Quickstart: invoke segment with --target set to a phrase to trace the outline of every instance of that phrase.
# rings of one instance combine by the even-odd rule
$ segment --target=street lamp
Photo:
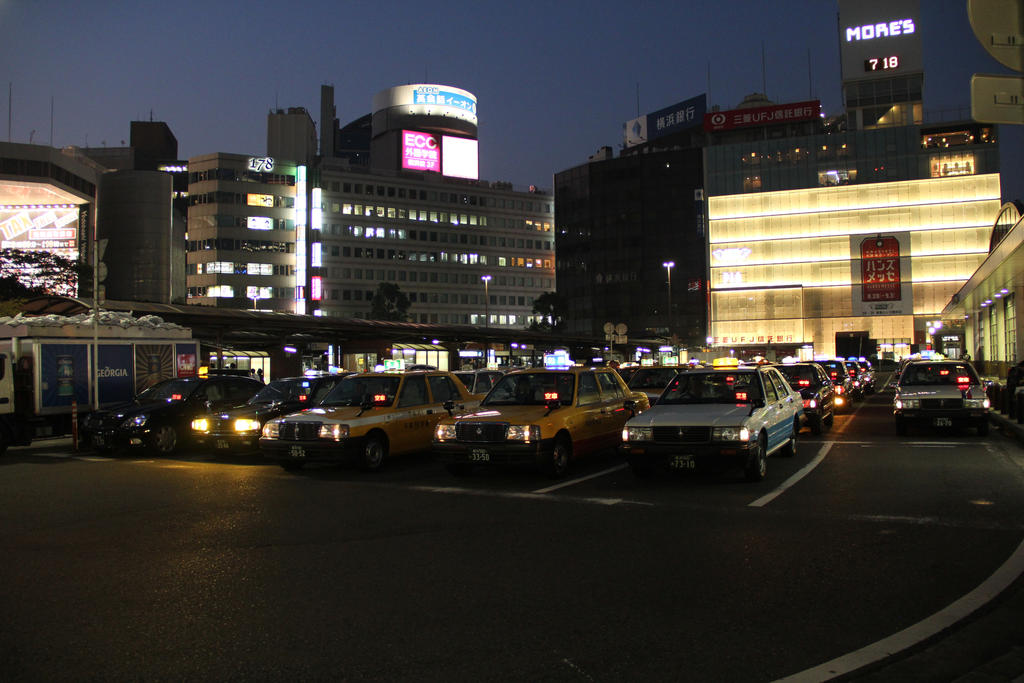
[[[675,265],[674,261],[668,261],[661,264],[667,269],[668,283],[668,304],[669,330],[671,326],[672,310],[672,301],[671,278],[671,270]]]
[[[489,283],[492,279],[492,275],[484,275],[480,277],[485,287],[485,358],[484,362],[486,368],[489,361]]]

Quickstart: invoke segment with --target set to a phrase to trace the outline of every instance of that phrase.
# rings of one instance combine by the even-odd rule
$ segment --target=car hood
[[[474,412],[456,414],[453,420],[480,422],[507,422],[515,424],[526,424],[535,423],[548,414],[548,408],[544,406],[536,406],[532,405],[526,406],[511,405],[507,406],[496,406],[488,408],[482,408]],[[552,415],[568,408],[568,406],[564,406],[552,411]],[[453,418],[447,418],[447,422],[451,422]]]
[[[176,403],[170,403],[166,401],[143,401],[133,400],[112,405],[101,409],[95,413],[98,416],[115,415],[121,417],[127,417],[142,413],[165,409],[169,406],[174,405],[180,405],[180,402]]]
[[[631,426],[732,426],[740,424],[751,414],[750,404],[712,404],[672,405],[658,404],[628,421]]]

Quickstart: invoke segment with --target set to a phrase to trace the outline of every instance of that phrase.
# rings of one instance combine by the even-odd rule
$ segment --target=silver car
[[[905,436],[911,423],[934,428],[953,427],[974,427],[981,436],[987,435],[989,429],[988,414],[990,401],[978,376],[971,364],[963,361],[943,360],[924,360],[908,363],[901,373],[897,383],[894,404],[894,415],[897,432]]]

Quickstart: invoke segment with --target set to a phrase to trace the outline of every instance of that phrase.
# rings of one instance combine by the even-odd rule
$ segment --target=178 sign
[[[248,158],[248,170],[254,172],[271,172],[274,168],[274,159],[270,157],[262,157],[258,158]]]

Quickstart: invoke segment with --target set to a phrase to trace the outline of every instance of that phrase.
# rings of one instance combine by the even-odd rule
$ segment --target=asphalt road
[[[106,457],[72,453],[62,440],[0,455],[0,679],[17,680],[637,680],[762,681],[800,674],[924,622],[982,585],[1016,552],[1024,537],[1024,460],[1020,446],[1002,436],[916,431],[897,437],[885,394],[862,403],[820,437],[804,432],[795,458],[770,458],[767,480],[752,485],[732,475],[706,474],[636,479],[614,455],[579,464],[560,482],[529,471],[486,470],[455,479],[427,456],[399,459],[376,475],[338,467],[310,467],[294,475],[254,458],[190,455],[158,460],[143,452]],[[1004,643],[959,647],[960,657],[940,648],[1014,595],[1012,589],[938,636],[849,675],[855,679],[950,680],[976,669],[979,657],[995,656]],[[921,659],[928,648],[945,652],[941,661]]]

